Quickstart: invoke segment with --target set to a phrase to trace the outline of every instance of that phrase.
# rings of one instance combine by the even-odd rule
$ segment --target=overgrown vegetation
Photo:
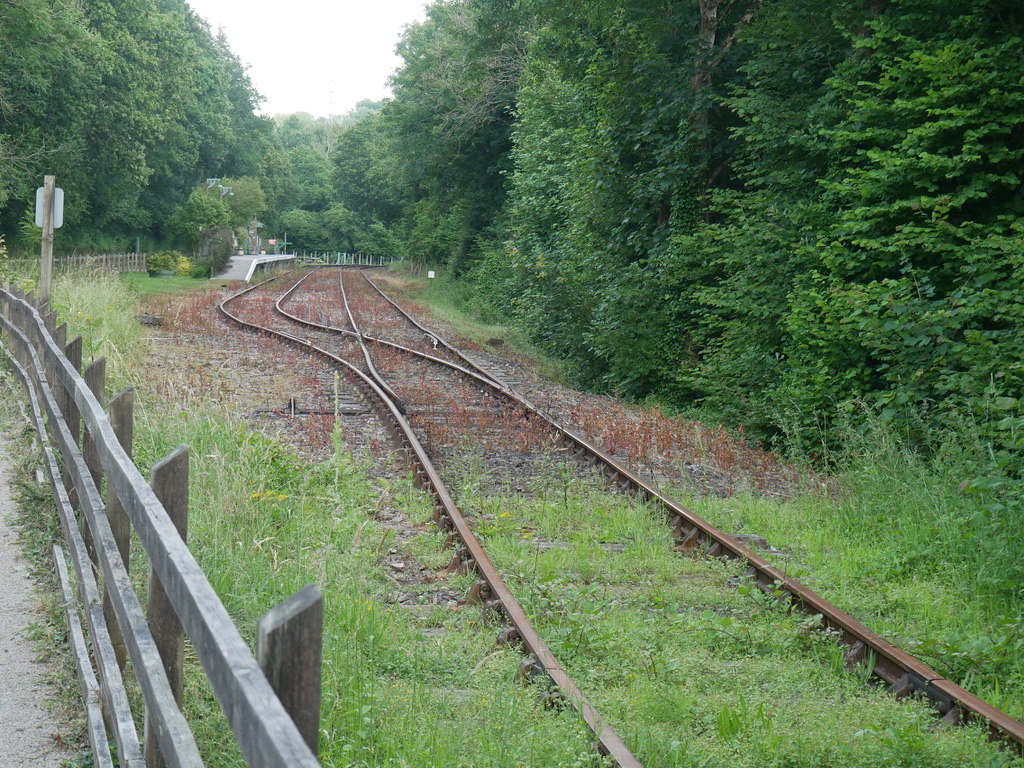
[[[834,541],[851,541],[862,562],[835,567],[840,584],[889,578],[929,605],[910,585],[934,574],[933,594],[971,606],[962,635],[920,640],[922,651],[1001,701],[1000,685],[1016,685],[1024,580],[1018,557],[1024,525],[1024,335],[1024,233],[1021,229],[1024,129],[1021,15],[1016,0],[871,0],[744,2],[587,2],[571,7],[545,0],[450,0],[436,4],[403,38],[393,100],[361,106],[344,121],[282,115],[272,125],[251,113],[256,97],[234,57],[181,2],[89,0],[72,8],[53,0],[31,0],[0,12],[0,25],[12,40],[62,39],[63,46],[7,47],[0,56],[0,230],[12,246],[25,251],[36,233],[23,217],[37,177],[56,168],[71,205],[57,247],[92,248],[139,235],[224,258],[233,247],[229,229],[257,215],[265,191],[270,228],[284,226],[300,248],[404,254],[417,270],[436,264],[446,270],[442,291],[492,324],[511,323],[576,383],[736,426],[801,460],[840,471],[846,489],[835,505],[817,499],[811,516]],[[115,359],[132,357],[112,306],[69,292],[56,300],[74,326],[92,329],[90,345]],[[749,513],[787,539],[801,535],[798,519],[760,507]],[[809,531],[807,548],[836,547]],[[234,203],[222,188],[253,191]]]
[[[933,716],[919,701],[898,702],[864,687],[861,673],[844,671],[840,651],[810,618],[780,611],[728,567],[672,554],[663,520],[620,496],[600,494],[552,464],[549,485],[533,497],[490,497],[469,464],[458,492],[461,504],[556,654],[648,766],[746,765],[1012,765],[1011,758],[994,750],[981,731],[932,729]],[[389,536],[373,518],[381,504],[395,505],[413,521],[429,519],[431,504],[403,480],[373,486],[365,460],[341,450],[318,466],[307,467],[279,445],[251,431],[214,401],[204,402],[192,391],[186,407],[163,394],[155,400],[142,388],[136,459],[145,468],[184,441],[192,447],[191,547],[250,641],[260,614],[310,580],[328,595],[323,754],[325,765],[580,765],[594,760],[590,741],[570,712],[544,709],[536,692],[513,683],[519,654],[493,647],[497,628],[474,608],[429,607],[433,589],[468,590],[468,576],[420,586],[418,611],[398,607],[388,573]],[[1011,575],[1015,560],[984,532],[985,495],[954,491],[951,480],[905,447],[883,423],[860,438],[858,456],[828,488],[783,501],[738,495],[727,499],[694,498],[689,503],[726,530],[761,534],[783,551],[772,556],[786,570],[1012,715],[1022,716],[1020,600],[998,586]],[[189,712],[212,765],[241,765],[215,704],[196,667],[188,691]],[[78,279],[59,285],[96,294],[78,299],[84,306],[122,306],[131,299],[119,281]],[[438,533],[426,532],[404,546],[421,563],[437,569],[449,560]],[[115,336],[102,314],[80,313],[78,331]],[[113,355],[115,375],[144,382],[126,354]],[[978,535],[965,535],[961,520],[975,520]]]
[[[265,215],[264,236],[286,229],[298,248],[386,253],[446,267],[492,316],[510,319],[587,387],[711,412],[764,438],[816,451],[824,424],[828,449],[833,427],[887,419],[916,445],[934,450],[955,411],[980,431],[998,457],[981,474],[1012,484],[1021,477],[1020,451],[1006,419],[1018,419],[1023,376],[1020,166],[1024,160],[1020,10],[1014,0],[932,2],[840,0],[824,8],[810,0],[588,2],[571,10],[548,0],[455,0],[430,5],[426,20],[409,27],[398,49],[404,63],[393,78],[393,99],[363,103],[345,117],[278,116],[273,122],[253,116],[256,95],[223,40],[215,40],[183,2],[92,0],[60,14],[57,0],[33,0],[7,10],[0,19],[12,40],[61,39],[66,45],[5,48],[0,86],[0,230],[13,248],[25,249],[35,230],[21,225],[36,178],[45,166],[67,183],[69,207],[57,250],[133,235],[164,244],[171,238],[218,264],[235,248],[231,233]]]

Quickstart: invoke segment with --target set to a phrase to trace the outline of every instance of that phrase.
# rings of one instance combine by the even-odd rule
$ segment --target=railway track
[[[437,512],[435,518],[443,528],[450,529],[460,542],[453,559],[453,567],[462,571],[475,571],[481,578],[473,587],[465,601],[479,603],[493,612],[500,610],[508,620],[509,626],[499,634],[499,642],[506,644],[518,644],[523,647],[527,660],[522,669],[525,678],[534,679],[543,674],[562,698],[577,711],[593,734],[602,753],[611,757],[621,768],[643,768],[639,762],[586,698],[543,641],[481,546],[398,405],[377,382],[356,365],[313,341],[254,321],[253,314],[262,319],[266,312],[233,312],[227,305],[266,284],[259,284],[223,302],[219,307],[226,317],[245,328],[274,336],[290,344],[298,346],[324,359],[333,361],[349,372],[362,387],[367,398],[375,401],[397,445],[408,454],[419,485],[433,495]],[[358,332],[341,333],[348,343]],[[341,346],[350,354],[354,354],[351,342]]]
[[[534,673],[545,673],[582,714],[600,741],[602,751],[621,765],[639,765],[572,682],[533,629],[477,541],[431,460],[431,452],[444,463],[452,446],[439,429],[459,424],[486,427],[477,439],[486,450],[507,438],[510,429],[532,435],[532,451],[557,449],[586,466],[599,468],[614,487],[631,493],[663,511],[670,523],[677,552],[727,559],[743,564],[750,580],[779,603],[821,618],[822,627],[832,632],[844,650],[846,664],[868,666],[874,679],[896,696],[919,695],[929,700],[945,723],[984,721],[995,737],[1024,746],[1024,726],[948,680],[871,631],[748,548],[659,491],[652,484],[591,443],[544,414],[512,387],[508,377],[480,365],[403,311],[359,270],[317,270],[305,276],[275,298],[262,294],[263,283],[222,303],[222,311],[235,322],[272,334],[345,367],[378,407],[387,411],[390,432],[409,455],[419,484],[435,497],[435,522],[453,531],[461,542],[452,567],[477,570],[483,577],[472,599],[501,606],[524,645]],[[447,396],[439,408],[439,389]]]

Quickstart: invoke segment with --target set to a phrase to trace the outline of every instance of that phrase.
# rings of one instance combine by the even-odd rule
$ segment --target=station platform
[[[286,261],[295,261],[295,254],[247,254],[232,256],[225,271],[210,278],[218,280],[228,280],[248,282],[252,277],[263,265]]]

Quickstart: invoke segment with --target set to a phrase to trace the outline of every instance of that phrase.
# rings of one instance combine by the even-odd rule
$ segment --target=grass
[[[55,274],[51,302],[59,321],[68,324],[67,337],[69,341],[79,335],[83,337],[83,365],[101,357],[106,357],[108,385],[116,391],[131,384],[130,372],[141,368],[149,350],[140,333],[134,296],[116,274],[88,271],[63,271]]]
[[[497,563],[560,660],[648,766],[943,766],[1011,764],[977,729],[933,729],[934,715],[918,702],[893,700],[864,685],[863,673],[843,669],[837,647],[805,617],[781,613],[743,583],[741,572],[715,561],[686,560],[671,553],[665,521],[648,509],[578,482],[552,462],[549,484],[530,497],[490,497],[469,463],[460,497]],[[251,431],[217,403],[193,397],[186,412],[171,398],[145,398],[136,433],[137,462],[144,471],[183,441],[191,446],[190,546],[245,637],[252,643],[259,615],[311,580],[326,594],[322,764],[336,766],[594,766],[592,741],[572,712],[544,709],[535,692],[513,684],[519,654],[493,645],[499,628],[475,608],[429,607],[430,593],[443,584],[420,584],[420,612],[398,606],[381,550],[389,539],[374,514],[384,498],[423,522],[431,506],[407,481],[371,482],[366,460],[338,451],[330,460],[309,467],[281,446]],[[921,557],[906,558],[907,543],[935,514],[937,499],[958,500],[945,479],[912,464],[899,477],[893,456],[880,454],[877,461],[851,467],[838,499],[815,493],[784,501],[739,495],[726,500],[695,498],[690,504],[726,530],[759,533],[785,551],[780,564],[871,625],[937,651],[961,628],[967,638],[994,637],[993,613],[1012,604],[970,598],[973,582],[960,583],[969,561],[947,573],[939,565],[957,552],[937,548],[925,569]],[[79,282],[60,291],[62,310],[96,350],[109,346],[125,380],[144,381],[133,297],[121,281]],[[185,702],[209,766],[241,766],[232,738],[193,656]],[[999,660],[991,649],[981,655],[996,664],[984,683],[1010,710],[1021,701],[1016,660]],[[437,568],[449,557],[437,533],[425,532],[405,546],[423,563]],[[465,592],[472,577],[449,577],[443,588]],[[934,530],[955,533],[952,525],[928,529],[914,541],[925,544]],[[1013,633],[998,652],[1012,657]],[[903,489],[896,505],[888,488]]]
[[[726,529],[760,533],[785,552],[771,559],[825,597],[957,683],[1019,720],[1024,719],[1024,621],[1014,569],[1020,566],[1020,550],[1010,547],[988,516],[986,498],[958,491],[963,468],[930,463],[879,436],[872,451],[864,454],[842,472],[839,497],[807,494],[791,501],[773,501],[751,496],[722,500],[692,499],[696,511]],[[981,532],[972,529],[979,517],[985,522]]]
[[[183,441],[193,448],[189,535],[194,554],[250,644],[258,617],[275,603],[312,581],[325,593],[325,643],[322,759],[323,765],[539,765],[574,765],[580,756],[592,753],[588,735],[571,715],[550,716],[529,693],[510,684],[518,662],[512,654],[492,655],[496,628],[480,623],[456,634],[424,634],[415,617],[386,599],[390,588],[379,559],[382,532],[372,518],[380,493],[367,478],[368,467],[343,454],[310,469],[274,443],[226,421],[222,413],[193,411],[186,420],[162,414],[159,431],[141,430],[139,464],[146,466]],[[197,668],[189,682],[189,715],[214,767],[242,764]],[[401,497],[415,493],[409,487],[388,491]],[[503,735],[509,732],[522,735],[511,745]]]
[[[120,274],[119,279],[130,288],[133,294],[143,300],[151,296],[208,290],[213,283],[207,279],[199,279],[182,276],[177,276],[157,278],[151,277],[146,272],[129,272]]]
[[[819,629],[815,618],[781,611],[760,591],[746,585],[740,565],[684,558],[672,553],[661,515],[623,497],[573,487],[565,495],[556,472],[549,493],[531,499],[479,498],[477,529],[486,539],[486,546],[554,653],[646,766],[740,765],[823,766],[924,765],[930,766],[1003,765],[1012,761],[989,743],[982,729],[935,729],[935,715],[920,701],[897,701],[866,684],[864,671],[844,668],[841,648]]]

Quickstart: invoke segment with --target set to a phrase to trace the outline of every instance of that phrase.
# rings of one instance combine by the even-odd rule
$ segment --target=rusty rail
[[[683,553],[725,558],[742,562],[748,566],[747,574],[757,586],[808,614],[822,616],[823,627],[837,633],[839,643],[846,648],[845,656],[848,664],[869,663],[873,674],[887,685],[889,692],[898,697],[914,694],[926,697],[934,706],[944,722],[955,724],[972,720],[987,722],[993,736],[1024,747],[1024,725],[941,675],[877,634],[814,592],[676,501],[664,495],[648,482],[596,446],[553,419],[520,394],[509,388],[437,334],[421,325],[364,275],[375,290],[411,323],[463,361],[461,365],[381,339],[359,335],[367,342],[391,347],[449,368],[502,398],[507,398],[545,420],[560,436],[569,451],[585,463],[601,466],[616,486],[664,509],[672,527],[676,550]],[[322,329],[345,333],[354,332],[314,323],[284,312],[293,321]]]
[[[501,641],[507,643],[518,641],[533,660],[532,667],[546,675],[568,703],[578,712],[596,738],[601,752],[609,756],[622,768],[643,768],[641,764],[604,720],[564,669],[539,635],[478,541],[402,412],[380,384],[353,364],[310,342],[293,335],[248,322],[229,311],[227,305],[268,282],[264,281],[224,300],[218,307],[225,317],[245,329],[274,336],[308,351],[354,374],[369,396],[375,400],[395,442],[406,454],[412,467],[416,484],[434,497],[436,523],[443,529],[453,531],[461,543],[453,561],[460,570],[475,570],[482,578],[471,590],[467,600],[492,609],[501,606],[513,630],[500,634]],[[359,332],[331,329],[354,335]],[[299,321],[312,326],[318,325],[307,321]]]

